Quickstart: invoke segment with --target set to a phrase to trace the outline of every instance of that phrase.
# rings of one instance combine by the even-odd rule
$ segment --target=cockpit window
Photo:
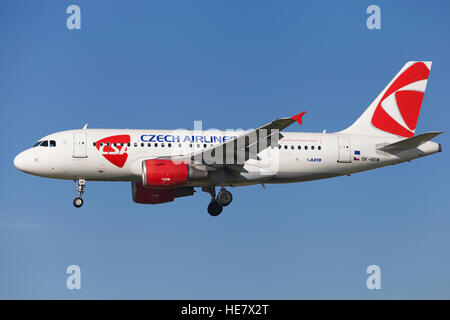
[[[33,148],[36,147],[40,146],[41,147],[56,147],[56,141],[54,140],[47,141],[49,140],[43,140],[45,141],[40,141],[36,142],[33,146]]]

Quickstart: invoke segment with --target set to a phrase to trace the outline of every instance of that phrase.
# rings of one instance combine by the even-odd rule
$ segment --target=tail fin
[[[406,64],[387,86],[370,105],[364,113],[348,128],[340,132],[342,133],[355,134],[380,135],[410,137],[414,136],[417,122],[431,67],[432,61],[419,62],[415,61],[411,61]]]

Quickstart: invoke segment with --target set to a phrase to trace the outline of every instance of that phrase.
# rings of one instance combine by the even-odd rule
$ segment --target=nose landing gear
[[[82,196],[85,190],[84,190],[86,183],[87,182],[83,179],[79,179],[78,181],[77,179],[78,188],[77,186],[78,197],[73,200],[73,204],[76,208],[80,208],[83,204],[84,202],[82,198]]]
[[[233,198],[231,193],[224,188],[222,187],[217,196],[216,198],[216,196],[215,187],[211,186],[208,187],[204,187],[203,186],[202,191],[210,193],[211,196],[211,200],[207,208],[208,213],[212,216],[218,216],[223,210],[223,206],[228,206],[231,202]]]
[[[73,204],[76,208],[80,208],[83,204],[83,199],[80,197],[78,197],[73,200]]]

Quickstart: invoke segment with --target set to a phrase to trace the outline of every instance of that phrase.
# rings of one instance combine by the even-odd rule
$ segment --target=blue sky
[[[0,298],[38,298],[75,299],[84,298],[191,299],[240,298],[269,299],[350,298],[369,299],[450,298],[450,225],[448,133],[450,82],[449,2],[445,1],[136,1],[57,1],[2,1],[0,7],[0,98],[3,144],[0,190]],[[416,132],[436,130],[447,131],[435,140],[441,143],[445,152],[409,163],[346,177],[291,185],[255,186],[232,189],[235,201],[216,219],[205,212],[210,195],[198,191],[196,195],[155,207],[132,203],[129,183],[88,183],[83,209],[72,208],[76,185],[71,181],[48,180],[21,173],[13,167],[13,157],[45,134],[67,129],[80,128],[88,121],[90,127],[117,128],[192,128],[194,120],[202,120],[204,128],[252,128],[282,116],[289,116],[305,110],[304,125],[289,130],[337,132],[351,124],[363,111],[408,60],[433,60],[433,65]],[[82,290],[66,290],[66,266],[79,264],[82,274]],[[366,289],[366,267],[373,264],[381,266],[382,291]],[[82,30],[66,29],[66,8],[73,3],[81,7]],[[372,3],[381,7],[381,30],[367,30],[365,9]]]

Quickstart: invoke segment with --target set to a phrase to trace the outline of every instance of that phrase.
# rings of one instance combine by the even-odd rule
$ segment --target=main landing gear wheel
[[[206,187],[202,187],[202,191],[207,192],[211,195],[211,200],[209,204],[207,209],[209,214],[212,216],[218,216],[222,211],[224,206],[225,206],[229,205],[232,201],[233,198],[231,193],[228,191],[223,187],[222,187],[216,198],[215,186],[204,186]]]
[[[78,197],[73,200],[73,204],[76,208],[80,208],[83,204],[83,199],[80,197]]]
[[[78,197],[73,200],[73,204],[76,208],[80,208],[82,206],[84,202],[82,198],[82,196],[85,190],[84,190],[86,183],[87,182],[83,179],[79,179],[77,180],[78,188],[77,186]]]
[[[223,208],[218,202],[217,200],[212,200],[209,204],[207,210],[208,208],[208,213],[212,216],[217,216],[222,212]]]
[[[231,192],[223,188],[218,194],[217,197],[217,201],[219,205],[223,206],[227,206],[232,202],[233,198]]]

